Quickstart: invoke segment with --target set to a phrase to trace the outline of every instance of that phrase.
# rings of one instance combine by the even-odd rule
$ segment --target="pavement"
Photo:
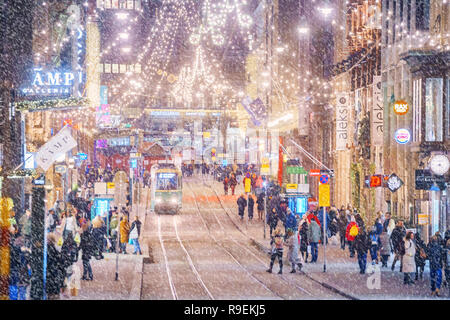
[[[341,250],[339,243],[333,244],[329,243],[326,247],[326,254],[324,255],[323,245],[319,245],[319,254],[318,261],[314,264],[306,263],[303,268],[304,273],[311,279],[332,290],[353,299],[372,300],[380,300],[402,299],[406,300],[441,299],[450,299],[450,288],[441,287],[441,298],[436,298],[431,296],[429,267],[427,262],[422,280],[418,280],[414,285],[403,285],[403,273],[399,273],[399,261],[394,272],[390,268],[394,256],[389,257],[388,268],[381,269],[381,263],[377,265],[367,264],[366,274],[360,275],[357,258],[350,258],[348,248]],[[228,215],[241,232],[249,237],[256,247],[265,252],[269,252],[270,243],[268,226],[266,226],[266,237],[264,237],[264,223],[257,220],[257,213],[254,214],[253,221],[249,221],[246,214],[242,222],[237,213],[237,199],[244,191],[241,184],[236,187],[236,196],[224,195],[223,184],[207,177],[203,180],[208,185],[213,187]],[[326,256],[326,272],[324,272],[324,256]],[[370,260],[370,253],[367,258]]]
[[[90,261],[94,277],[93,281],[85,281],[81,280],[81,288],[77,296],[61,295],[61,300],[139,300],[141,296],[144,259],[149,257],[148,247],[141,237],[140,242],[143,255],[132,255],[133,246],[128,244],[127,249],[128,254],[104,253],[104,259],[100,260],[93,258]],[[142,196],[138,211],[138,206],[133,206],[130,216],[130,221],[134,221],[134,216],[138,214],[142,224],[142,231],[143,231],[146,219],[146,213],[149,207],[149,203],[147,204],[147,197],[150,192],[148,188],[141,188]],[[82,263],[80,254],[77,264],[82,272]],[[116,270],[116,265],[118,268],[118,281],[115,280]]]

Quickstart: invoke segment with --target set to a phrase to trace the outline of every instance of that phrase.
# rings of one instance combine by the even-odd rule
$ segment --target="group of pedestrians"
[[[339,214],[338,222],[341,247],[344,251],[346,243],[349,247],[350,259],[354,257],[356,251],[360,273],[364,274],[366,270],[367,255],[369,251],[372,264],[377,264],[381,261],[381,268],[387,268],[389,257],[393,255],[391,271],[395,271],[396,264],[400,264],[399,271],[404,274],[403,285],[413,285],[415,281],[422,280],[426,262],[429,261],[431,296],[439,296],[444,272],[445,276],[445,284],[450,292],[450,230],[446,230],[444,238],[438,233],[434,234],[427,245],[418,233],[407,231],[402,220],[395,222],[390,213],[379,212],[372,226],[367,229],[360,214],[351,212],[343,208]]]

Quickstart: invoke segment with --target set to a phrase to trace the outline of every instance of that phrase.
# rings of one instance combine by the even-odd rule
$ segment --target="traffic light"
[[[216,160],[216,150],[217,149],[213,148],[211,150],[211,160],[214,161]]]

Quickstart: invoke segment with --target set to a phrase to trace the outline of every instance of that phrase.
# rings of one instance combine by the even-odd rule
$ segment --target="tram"
[[[182,176],[181,171],[172,164],[159,164],[159,168],[155,171],[155,180],[154,209],[155,213],[171,213],[175,214],[178,213],[182,206]]]

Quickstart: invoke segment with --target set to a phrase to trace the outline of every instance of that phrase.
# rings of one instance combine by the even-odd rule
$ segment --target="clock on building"
[[[442,175],[446,174],[450,167],[450,162],[447,156],[442,154],[440,155],[435,155],[431,158],[429,163],[431,171],[436,175]]]

